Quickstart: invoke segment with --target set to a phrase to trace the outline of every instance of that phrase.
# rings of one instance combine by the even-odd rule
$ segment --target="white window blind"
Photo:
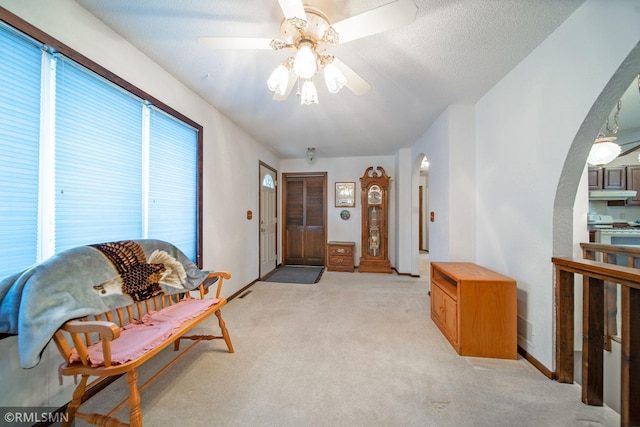
[[[56,141],[56,179],[55,192],[56,252],[84,244],[138,238],[142,237],[142,101],[67,59],[60,59],[57,68],[55,137]]]
[[[154,238],[166,240],[176,245],[194,262],[198,259],[198,184],[199,180],[198,131],[97,74],[56,52],[54,48],[39,43],[0,22],[0,280],[56,253],[79,245],[127,239]]]
[[[18,37],[10,30],[0,27],[0,261],[0,279],[16,272],[36,262],[37,254],[39,143],[41,52],[40,47],[29,41]]]
[[[148,237],[172,242],[192,260],[196,259],[197,214],[198,210],[197,184],[198,170],[198,139],[196,130],[157,109],[152,107],[150,116],[149,149],[149,189],[148,212]]]

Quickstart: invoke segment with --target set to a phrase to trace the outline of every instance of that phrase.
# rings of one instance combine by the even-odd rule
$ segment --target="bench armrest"
[[[115,323],[107,321],[82,321],[72,320],[65,323],[61,328],[61,329],[71,333],[98,333],[102,339],[105,339],[111,341],[119,337],[120,333],[120,328]]]
[[[99,338],[102,346],[105,362],[105,366],[111,366],[111,349],[110,342],[114,340],[120,336],[120,328],[115,323],[107,321],[72,320],[65,323],[60,329],[69,332],[76,350],[80,359],[84,365],[90,365],[87,352],[87,346],[81,336],[85,334],[88,340],[89,334],[95,333],[99,334]],[[61,344],[56,339],[56,344],[67,356],[68,361],[71,354],[66,344]]]
[[[215,278],[216,277],[218,278],[217,285],[216,298],[219,298],[222,286],[223,280],[226,279],[230,279],[231,275],[229,272],[223,271],[219,271],[217,272],[210,272],[207,277],[207,279]]]

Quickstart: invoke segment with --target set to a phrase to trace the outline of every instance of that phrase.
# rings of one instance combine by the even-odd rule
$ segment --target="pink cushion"
[[[145,315],[140,323],[126,325],[121,330],[120,336],[111,342],[112,364],[121,364],[137,358],[160,345],[185,321],[197,317],[219,301],[218,299],[187,299],[156,312],[151,311]],[[89,360],[92,367],[104,366],[104,356],[101,342],[97,342],[87,348]],[[75,347],[70,358],[71,363],[81,361]]]
[[[169,321],[173,320],[177,320],[181,323],[196,317],[205,311],[212,305],[218,303],[219,299],[187,299],[158,311],[151,311],[143,317],[143,322],[147,323],[148,322],[152,323]]]

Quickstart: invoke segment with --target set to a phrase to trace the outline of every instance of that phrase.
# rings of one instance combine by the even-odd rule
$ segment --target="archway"
[[[553,255],[566,257],[580,256],[579,242],[573,240],[577,229],[583,226],[586,234],[586,217],[583,223],[574,224],[574,219],[578,218],[573,210],[578,208],[577,201],[577,192],[580,188],[580,181],[584,173],[586,161],[594,141],[594,137],[611,112],[615,105],[640,71],[640,42],[630,53],[611,78],[589,111],[578,131],[570,147],[559,181],[554,202],[553,233]],[[614,358],[605,359],[604,397],[605,403],[620,413],[620,393],[619,373],[613,374],[620,368],[613,362]],[[574,327],[576,331],[582,330],[581,303],[576,308]],[[575,295],[576,301],[582,301],[582,277],[576,276]],[[575,335],[574,350],[580,351],[581,336]],[[608,350],[616,353],[615,347]],[[554,352],[557,344],[554,340]],[[619,346],[617,351],[619,356]]]
[[[603,90],[588,113],[578,131],[571,145],[565,161],[558,185],[554,202],[553,225],[553,256],[572,256],[574,243],[573,238],[573,209],[579,184],[594,138],[617,102],[640,70],[640,42],[634,48],[620,66]]]

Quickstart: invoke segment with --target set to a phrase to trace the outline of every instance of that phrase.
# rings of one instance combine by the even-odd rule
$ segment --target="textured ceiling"
[[[283,15],[276,0],[75,0],[258,140],[271,147],[283,158],[304,158],[307,146],[315,146],[319,157],[332,157],[394,154],[398,148],[411,146],[450,104],[476,102],[566,19],[585,0],[417,0],[417,19],[409,25],[332,47],[330,51],[371,84],[371,91],[358,97],[345,88],[337,94],[331,94],[318,82],[319,105],[301,106],[294,90],[286,101],[275,101],[265,82],[274,68],[288,56],[288,52],[265,50],[212,50],[197,43],[198,36],[277,38]],[[308,0],[304,3],[319,8],[334,22],[389,3],[391,0]]]

